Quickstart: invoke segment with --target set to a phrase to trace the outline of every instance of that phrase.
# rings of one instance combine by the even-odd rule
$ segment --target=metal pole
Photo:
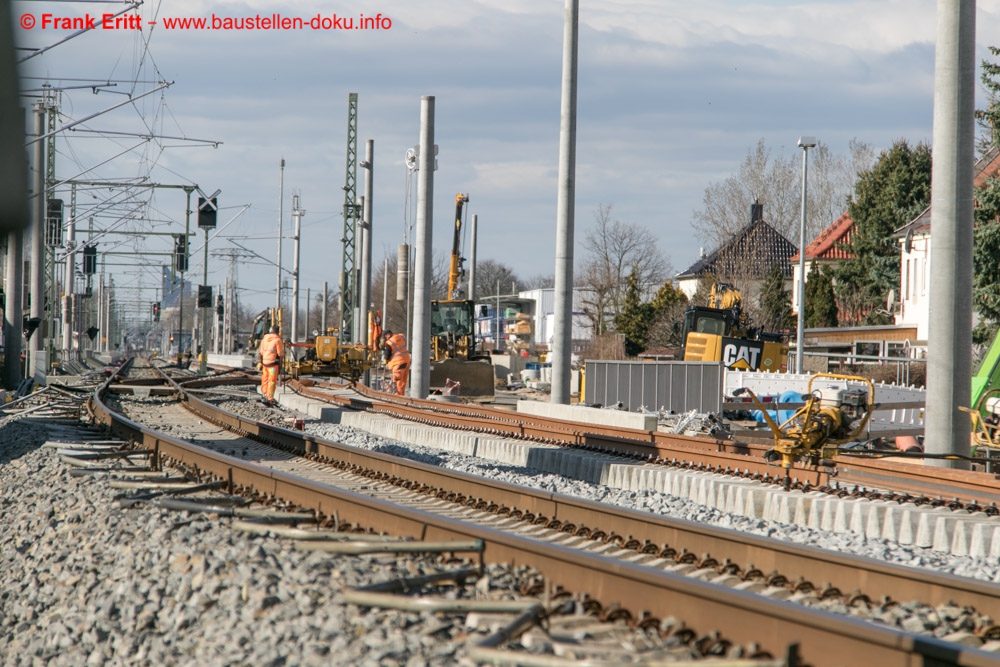
[[[796,373],[803,374],[804,336],[805,306],[804,300],[805,282],[806,214],[807,192],[807,163],[808,149],[815,146],[817,142],[814,137],[800,137],[797,145],[803,149],[801,196],[799,263],[798,307],[797,318],[796,357]]]
[[[357,199],[356,209],[359,213],[356,223],[355,272],[356,279],[354,283],[354,297],[352,301],[354,305],[354,315],[352,319],[352,342],[357,343],[361,341],[363,331],[367,325],[365,315],[367,311],[367,306],[362,299],[363,288],[362,283],[364,254],[363,250],[364,236],[364,222],[361,216],[365,206],[365,199],[363,195]]]
[[[304,324],[302,340],[307,340],[310,336],[310,315],[311,293],[311,289],[307,287],[307,293],[305,302],[306,306],[304,312]]]
[[[208,345],[208,314],[211,307],[211,299],[208,306],[201,308],[201,340],[199,358],[199,375],[207,375],[208,371],[207,363]],[[204,233],[205,239],[204,243],[203,272],[203,279],[202,284],[208,287],[208,260],[209,256],[208,243],[209,228],[205,228]]]
[[[184,352],[184,307],[185,285],[185,272],[187,263],[188,249],[187,241],[190,230],[191,196],[193,189],[185,189],[186,194],[184,247],[184,259],[181,263],[180,280],[179,307],[178,320],[178,355]],[[110,350],[110,335],[108,336],[109,352]]]
[[[42,320],[44,316],[45,230],[46,223],[45,168],[44,141],[37,141],[34,146],[32,190],[34,195],[31,208],[32,220],[32,239],[30,265],[31,270],[29,292],[31,300],[30,309],[30,317],[37,318],[40,324],[29,341],[28,367],[31,375],[37,383],[44,384],[47,365],[43,349],[43,342],[45,326]],[[43,102],[37,102],[33,108],[35,115],[35,137],[44,134],[46,110]]]
[[[475,291],[476,263],[477,237],[477,215],[471,215],[470,242],[469,263],[468,274],[468,299],[475,301],[476,296]]]
[[[434,126],[435,96],[422,96],[421,103],[418,181],[417,188],[417,221],[414,247],[416,256],[415,273],[412,340],[409,348],[412,359],[412,368],[410,380],[410,397],[422,399],[429,395],[430,299],[432,265],[432,235],[433,173],[435,164]]]
[[[72,297],[74,287],[75,259],[75,219],[70,216],[67,231],[65,264],[64,283],[63,289],[64,295],[62,300],[63,332],[62,348],[64,361],[68,361],[71,357],[73,324]]]
[[[277,272],[275,309],[281,309],[281,291],[282,245],[283,205],[283,176],[285,165],[283,157],[280,161],[279,186],[278,234],[277,245]]]
[[[321,325],[321,331],[324,335],[327,331],[327,319],[328,297],[328,285],[327,281],[324,281],[323,286],[323,299],[321,317],[322,318]]]
[[[556,252],[555,266],[554,321],[552,370],[551,403],[568,404],[571,398],[572,309],[573,287],[576,122],[577,102],[577,55],[579,0],[566,0],[565,7],[559,149]]]
[[[368,313],[371,308],[372,240],[373,177],[374,141],[370,139],[366,141],[365,160],[360,164],[365,169],[361,232],[361,273],[359,306],[361,315],[360,319],[361,335],[358,342],[368,343],[369,320]]]
[[[970,452],[969,419],[959,409],[969,406],[971,369],[973,196],[975,77],[975,1],[938,0],[937,8],[937,33],[933,130],[934,156],[931,181],[931,226],[933,233],[930,262],[935,277],[930,282],[930,312],[934,314],[929,321],[925,443],[925,451],[934,454],[957,454],[968,456]],[[965,468],[969,465],[962,461],[928,460],[924,465]]]
[[[383,323],[384,323],[387,311],[388,278],[388,260],[387,256],[384,260],[383,279],[383,298],[382,311]],[[377,346],[379,342],[374,340],[374,344]]]
[[[295,221],[294,236],[293,290],[292,299],[291,325],[290,338],[293,342],[299,342],[298,317],[300,302],[299,297],[300,253],[301,218],[304,213],[300,208],[299,195],[293,195],[292,202],[292,215]]]
[[[6,275],[6,302],[4,312],[4,341],[5,347],[4,386],[10,390],[16,389],[22,378],[20,364],[23,330],[22,324],[23,264],[23,231],[10,231],[7,236]]]

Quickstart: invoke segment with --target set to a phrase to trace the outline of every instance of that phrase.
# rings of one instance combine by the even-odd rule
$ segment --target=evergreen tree
[[[652,309],[652,321],[647,332],[646,342],[647,348],[677,348],[683,345],[681,338],[684,314],[689,302],[685,293],[678,288],[674,288],[672,284],[668,279],[660,288],[651,303]]]
[[[1000,205],[1000,178],[993,177],[987,180],[976,193],[974,244],[973,302],[976,310],[982,319],[991,322],[1000,322]]]
[[[773,263],[767,273],[761,286],[759,300],[760,312],[758,325],[766,331],[776,332],[789,328],[791,320],[791,305],[790,294],[784,287],[784,277],[780,267],[777,263]]]
[[[846,303],[852,303],[854,312],[842,313],[848,320],[870,325],[891,323],[892,317],[883,307],[890,290],[898,288],[900,276],[899,246],[892,232],[915,218],[928,204],[930,200],[931,149],[922,143],[911,149],[905,140],[898,140],[888,151],[884,151],[873,169],[860,173],[848,211],[856,226],[851,242],[845,249],[854,255],[853,259],[841,263],[834,274],[836,295]]]
[[[995,63],[984,59],[981,63],[981,81],[989,107],[984,110],[975,110],[975,116],[983,132],[977,143],[977,147],[980,153],[984,153],[996,146],[1000,146],[1000,63]],[[1000,56],[1000,47],[988,46],[991,55],[995,57]]]
[[[641,301],[638,271],[634,266],[632,271],[628,276],[621,314],[615,316],[614,322],[617,332],[625,336],[625,353],[629,356],[635,356],[645,349],[647,334],[652,321],[653,309],[651,304],[643,304]]]
[[[823,328],[836,327],[838,323],[838,309],[834,292],[833,282],[827,270],[820,270],[814,259],[805,286],[804,301],[805,299],[804,324],[805,328]]]

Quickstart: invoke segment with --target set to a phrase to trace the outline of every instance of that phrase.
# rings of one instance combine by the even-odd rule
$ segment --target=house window
[[[882,350],[882,343],[879,341],[856,341],[854,344],[854,354],[858,356],[869,356],[874,357],[881,356]]]
[[[904,299],[910,296],[910,274],[911,260],[907,259],[904,264],[905,264],[904,271],[904,283],[903,288],[902,295]]]
[[[908,342],[886,342],[886,356],[896,358],[909,358],[909,346]]]

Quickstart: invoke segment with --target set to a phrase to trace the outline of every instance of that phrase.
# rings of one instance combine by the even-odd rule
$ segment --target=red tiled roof
[[[853,221],[846,212],[833,223],[821,232],[811,243],[806,246],[805,257],[808,262],[815,259],[824,260],[850,259],[852,255],[839,246],[843,244],[849,245],[855,228]],[[796,263],[799,259],[799,254],[797,253],[789,258],[789,262]]]

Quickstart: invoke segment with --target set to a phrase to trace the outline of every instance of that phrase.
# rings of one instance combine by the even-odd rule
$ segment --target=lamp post
[[[802,187],[800,227],[799,267],[798,305],[797,321],[796,354],[796,373],[801,374],[803,370],[804,346],[804,325],[805,245],[807,178],[807,157],[809,148],[814,148],[817,144],[816,137],[803,136],[798,139],[797,145],[803,149],[802,176]]]

